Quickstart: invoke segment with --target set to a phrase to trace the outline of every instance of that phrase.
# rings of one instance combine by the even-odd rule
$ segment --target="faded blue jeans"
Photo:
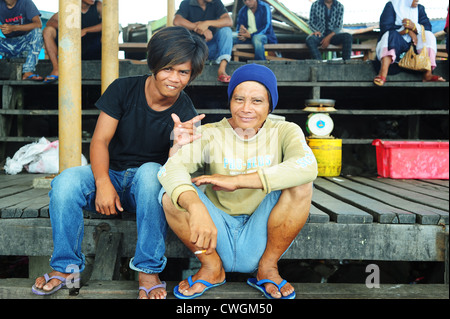
[[[23,65],[22,73],[30,72],[34,72],[37,64],[40,52],[43,47],[42,29],[35,28],[26,34],[25,35],[11,38],[0,38],[0,55],[6,58],[17,58],[26,57],[26,61]]]
[[[258,35],[253,35],[252,38],[245,41],[243,41],[239,40],[236,35],[236,37],[234,37],[234,44],[252,44],[254,48],[255,60],[266,60],[265,53],[265,49],[264,45],[268,43],[268,40],[266,35],[262,34],[256,34]]]
[[[232,31],[230,27],[224,27],[218,29],[211,41],[206,42],[209,50],[209,54],[208,59],[216,62],[214,63],[220,64],[223,59],[230,63],[233,44],[233,36]]]
[[[352,35],[348,33],[338,33],[333,36],[330,41],[330,44],[337,45],[342,45],[342,56],[343,60],[350,60],[352,51]],[[320,37],[310,34],[306,39],[306,43],[310,51],[312,58],[316,60],[322,60],[322,56],[319,50],[320,43],[324,38],[327,34]]]
[[[130,268],[137,271],[152,274],[161,272],[165,267],[167,260],[165,256],[165,239],[167,231],[167,224],[163,210],[158,201],[158,195],[162,187],[157,178],[157,173],[162,165],[155,163],[147,163],[138,168],[133,168],[123,171],[109,170],[110,179],[119,196],[123,208],[127,211],[136,213],[137,235],[137,243],[134,257],[130,262]],[[52,188],[49,194],[50,198],[49,210],[53,233],[53,240],[54,248],[50,264],[54,270],[65,273],[71,273],[67,269],[78,268],[81,273],[85,267],[85,257],[81,251],[84,229],[83,210],[95,211],[96,188],[93,174],[90,166],[83,166],[66,169],[52,181]]]

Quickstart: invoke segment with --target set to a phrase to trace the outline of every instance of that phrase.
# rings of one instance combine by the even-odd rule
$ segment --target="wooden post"
[[[119,30],[118,7],[118,0],[103,0],[102,13],[102,55],[101,78],[101,92],[103,93],[107,88],[119,75],[119,65],[118,54],[119,46],[118,42]]]
[[[59,0],[58,50],[59,60],[59,171],[61,172],[67,168],[81,165],[81,1],[77,0]]]
[[[175,0],[167,0],[167,26],[173,26],[173,21],[175,14]]]

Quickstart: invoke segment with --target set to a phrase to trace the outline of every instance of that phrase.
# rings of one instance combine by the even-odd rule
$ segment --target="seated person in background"
[[[431,24],[426,14],[424,6],[420,5],[418,0],[391,0],[386,4],[380,19],[380,23],[381,35],[376,48],[377,59],[381,61],[381,68],[378,75],[374,79],[374,84],[380,86],[384,85],[391,64],[400,62],[400,55],[408,51],[411,45],[411,42],[415,44],[418,52],[420,53],[424,45],[422,38],[422,28],[425,28],[426,45],[431,62],[432,69],[436,68],[436,61],[437,43],[436,38],[431,31]],[[432,74],[432,70],[423,73],[423,82],[445,81],[442,77]]]
[[[309,26],[313,33],[307,37],[306,42],[311,54],[312,58],[318,60],[322,60],[322,57],[319,48],[326,49],[330,44],[337,45],[342,45],[342,56],[343,60],[348,60],[351,58],[352,48],[352,38],[351,34],[342,32],[343,25],[344,7],[338,0],[318,0],[311,5]]]
[[[293,123],[283,121],[273,122],[267,117],[278,104],[277,80],[272,71],[263,65],[247,64],[235,70],[228,87],[228,94],[231,118],[203,126],[201,132],[202,138],[186,145],[161,168],[158,177],[163,187],[160,196],[168,224],[186,246],[193,252],[200,251],[196,255],[202,264],[200,270],[174,288],[175,297],[182,299],[190,299],[202,295],[206,290],[225,283],[225,272],[257,273],[256,278],[251,278],[246,282],[265,294],[267,298],[290,299],[295,297],[295,289],[280,276],[277,265],[279,259],[289,247],[306,222],[310,209],[312,193],[312,183],[317,175],[317,163],[300,127]],[[206,185],[205,194],[197,187]],[[202,175],[191,179],[193,173]]]
[[[175,26],[182,26],[203,36],[209,49],[209,60],[213,60],[219,65],[218,74],[218,81],[228,83],[231,77],[226,73],[226,68],[231,58],[233,43],[231,27],[233,23],[226,9],[220,0],[183,0],[180,5],[179,10],[177,11],[173,22]]]
[[[42,23],[40,17],[41,15],[39,11],[31,0],[0,0],[0,30],[6,38],[0,38],[0,55],[8,58],[23,57],[26,53],[26,60],[22,68],[22,79],[26,80],[43,81],[42,77],[35,73],[35,69],[38,62],[40,52],[43,46],[42,33]]]
[[[102,2],[97,0],[82,0],[81,9],[81,25],[82,47],[82,60],[101,60],[101,40],[102,18]],[[58,80],[59,73],[58,62],[58,13],[55,13],[49,20],[43,32],[44,41],[47,54],[52,64],[52,72],[45,78],[44,83],[50,83]]]
[[[266,3],[260,0],[243,0],[245,5],[239,12],[237,19],[237,24],[236,29],[238,32],[238,36],[235,42],[240,44],[245,43],[249,43],[253,44],[255,52],[255,60],[266,60],[264,45],[268,43],[278,43],[272,24],[272,16],[270,6]]]

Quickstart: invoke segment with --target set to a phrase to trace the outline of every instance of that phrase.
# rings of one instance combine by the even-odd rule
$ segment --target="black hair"
[[[163,69],[191,61],[192,66],[192,71],[190,81],[191,82],[202,73],[205,62],[208,56],[208,48],[204,40],[196,34],[181,26],[176,26],[172,27],[166,27],[155,33],[151,38],[147,47],[147,63],[151,72],[155,75]]]

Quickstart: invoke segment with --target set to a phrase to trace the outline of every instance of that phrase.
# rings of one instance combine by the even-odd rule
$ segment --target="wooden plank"
[[[311,205],[310,212],[307,223],[327,223],[331,220],[330,219],[329,215],[322,211],[318,208],[313,205]]]
[[[407,200],[396,195],[385,191],[381,187],[381,189],[373,187],[363,182],[371,180],[364,178],[360,179],[350,176],[346,176],[347,179],[355,182],[355,184],[347,183],[343,184],[344,187],[350,188],[367,196],[389,205],[396,207],[415,214],[417,223],[429,225],[437,225],[440,223],[448,222],[448,212],[443,211],[432,207]],[[341,180],[346,178],[340,177]]]
[[[396,187],[400,188],[417,193],[429,196],[429,197],[438,199],[447,202],[447,207],[448,209],[449,193],[448,189],[437,185],[433,185],[416,180],[401,179],[379,178],[373,178],[374,180]]]
[[[407,202],[409,206],[416,205],[419,209],[414,213],[422,214],[428,212],[430,212],[436,215],[436,221],[438,224],[441,223],[448,224],[449,222],[448,201],[445,205],[440,200],[427,197],[424,195],[411,192],[387,185],[381,183],[375,180],[369,178],[357,177],[353,177],[349,176],[348,178],[352,180],[372,187],[383,191],[387,193],[394,194],[398,197],[403,199]],[[445,208],[447,211],[442,210]],[[433,215],[429,215],[430,217]]]
[[[285,259],[324,259],[375,260],[430,261],[444,261],[445,253],[438,247],[443,247],[444,243],[439,243],[437,234],[448,230],[448,225],[445,229],[437,225],[380,224],[376,223],[366,224],[346,224],[329,222],[331,223],[307,223],[283,257]],[[53,249],[52,231],[49,218],[30,218],[28,219],[0,219],[0,255],[39,256],[51,256]],[[98,225],[105,222],[110,225],[112,232],[120,232],[124,234],[121,252],[122,257],[134,257],[136,242],[136,222],[120,220],[85,220],[85,227],[82,251],[87,256],[95,255],[96,251],[93,235]],[[166,256],[176,258],[195,257],[169,229],[166,241]]]
[[[410,213],[385,204],[373,199],[350,190],[332,182],[332,179],[325,179],[317,179],[314,184],[317,188],[342,201],[357,207],[373,216],[375,222],[386,224],[397,224],[401,222],[397,215],[406,214],[410,214]],[[411,218],[410,222],[412,223],[416,220]]]
[[[39,211],[37,207],[42,207],[46,205],[42,200],[41,196],[48,194],[48,190],[44,189],[31,189],[24,192],[6,197],[2,199],[2,207],[0,207],[0,214],[1,218],[20,218],[25,210],[27,210],[27,217],[39,217]]]
[[[343,177],[339,177],[335,178],[328,178],[328,179],[341,186],[360,194],[378,201],[381,205],[385,204],[389,206],[394,208],[393,212],[396,214],[396,218],[399,224],[411,224],[416,222],[416,214],[405,208],[399,202],[398,206],[393,204],[396,203],[396,198],[394,197],[389,198],[389,200],[384,202],[380,201],[380,198],[384,198],[385,193],[371,187],[359,184]]]
[[[343,202],[317,189],[314,189],[312,201],[314,205],[323,211],[330,215],[332,221],[339,223],[358,224],[368,223],[372,223],[373,219],[371,215],[356,207]]]
[[[20,193],[24,191],[29,190],[33,188],[32,185],[27,186],[23,185],[24,186],[13,186],[5,188],[0,189],[0,198],[6,197],[15,194]]]
[[[427,179],[423,179],[423,181],[427,182],[427,183],[439,185],[449,188],[449,180],[435,180]]]
[[[427,299],[449,299],[448,285],[438,284],[418,285],[396,284],[381,284],[379,288],[369,290],[364,283],[350,284],[316,283],[292,283],[298,299]],[[81,288],[78,296],[70,296],[68,290],[64,289],[53,295],[43,297],[32,294],[30,287],[34,284],[34,279],[22,278],[0,279],[0,299],[7,299],[96,299],[136,299],[138,295],[138,282],[130,280],[112,281],[104,281],[90,280],[88,285]],[[229,282],[204,294],[200,299],[243,299],[266,300],[262,293],[243,282]],[[272,315],[288,314],[285,311],[285,303],[271,303]],[[183,307],[182,302],[170,303],[164,302],[166,312],[177,313],[178,307]],[[178,281],[167,281],[167,299],[175,299],[173,288],[178,285]],[[220,307],[212,306],[208,315],[213,315],[220,311]],[[222,310],[231,311],[227,308],[222,306]],[[199,317],[204,315],[198,313]]]
[[[370,289],[363,283],[351,284],[317,283],[292,283],[298,299],[429,299],[449,299],[448,285],[442,284],[413,285],[403,284],[381,284],[380,288]],[[30,287],[34,284],[34,279],[14,278],[0,279],[0,299],[75,299],[79,300],[88,299],[136,299],[138,295],[138,281],[89,281],[87,286],[83,286],[77,296],[70,296],[68,290],[64,289],[53,295],[43,297],[32,294]],[[205,294],[198,299],[232,299],[267,300],[261,293],[244,282],[227,282],[226,284],[215,288]],[[232,303],[228,304],[212,303],[209,312],[209,316],[214,316],[216,312],[220,315],[220,309],[227,313],[231,313],[231,309],[226,306],[237,307]],[[291,308],[284,303],[270,303],[271,315],[287,314],[286,307]],[[164,302],[164,309],[171,313],[177,313],[178,307],[183,307],[183,303]],[[178,281],[167,281],[167,288],[168,294],[167,299],[171,300],[175,299],[173,292],[174,287],[178,285]],[[205,314],[198,314],[197,317],[203,317]],[[263,307],[268,304],[264,302]],[[190,307],[186,303],[185,307]]]
[[[123,235],[122,233],[116,232],[103,231],[97,236],[99,236],[96,249],[96,253],[94,266],[93,271],[91,277],[92,280],[115,280],[119,279],[120,261],[120,252]]]
[[[406,183],[401,183],[397,180],[390,179],[384,178],[372,178],[369,180],[373,181],[372,186],[376,188],[382,189],[388,192],[394,193],[403,198],[437,208],[445,211],[449,211],[449,206],[448,193],[446,199],[442,199],[434,197],[431,193],[425,194],[421,191],[418,192],[416,189],[411,190],[411,187],[407,187]]]

